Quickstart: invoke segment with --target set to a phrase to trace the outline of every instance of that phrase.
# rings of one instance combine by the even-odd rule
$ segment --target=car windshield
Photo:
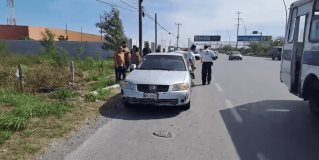
[[[177,71],[186,71],[186,68],[184,60],[182,56],[164,55],[149,55],[145,57],[144,58],[141,64],[138,69],[143,70],[160,70]]]

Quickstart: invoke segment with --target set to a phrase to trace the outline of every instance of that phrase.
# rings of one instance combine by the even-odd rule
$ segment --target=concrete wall
[[[46,27],[28,27],[29,31],[29,37],[34,40],[41,40],[42,38],[41,32],[45,32]],[[96,35],[84,33],[82,33],[82,41],[95,42],[99,42],[101,41],[101,37],[100,35]],[[81,32],[69,31],[67,31],[68,40],[71,41],[77,41],[77,42],[81,41]],[[56,40],[59,40],[57,39],[60,35],[64,35],[62,36],[66,37],[66,31],[67,30],[63,29],[47,28],[52,31],[55,35]]]
[[[8,40],[17,40],[29,35],[28,28],[27,26],[16,26],[4,25],[0,25],[0,41],[1,39]]]
[[[46,27],[42,27],[22,26],[21,26],[0,25],[0,40],[18,40],[22,38],[27,36],[32,39],[35,40],[40,40],[43,38],[42,37],[41,33],[45,32]],[[58,40],[57,38],[61,35],[65,36],[64,37],[68,36],[68,40],[70,41],[74,41],[81,42],[81,39],[84,43],[85,41],[92,42],[99,42],[104,41],[104,37],[102,41],[100,35],[90,34],[72,31],[68,30],[66,35],[66,31],[65,29],[47,28],[50,30],[55,34],[55,39]]]
[[[102,58],[113,57],[114,52],[110,51],[106,51],[101,48],[103,42],[82,42],[84,43],[79,42],[66,41],[62,42],[57,42],[57,47],[61,49],[63,49],[67,51],[71,57],[76,57],[80,56],[81,52],[80,53],[80,48],[83,47],[83,50],[86,57],[99,58],[96,56],[100,55]],[[8,41],[3,41],[8,47],[8,49],[12,52],[17,54],[28,55],[38,55],[43,47],[42,46],[40,41],[33,41],[13,40],[6,40]]]

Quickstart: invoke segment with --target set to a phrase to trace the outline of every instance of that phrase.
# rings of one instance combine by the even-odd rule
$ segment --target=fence
[[[83,53],[85,57],[100,58],[104,58],[113,57],[114,52],[112,51],[106,51],[101,48],[103,42],[78,42],[64,41],[61,41],[57,42],[57,47],[63,49],[68,52],[69,56],[74,57],[80,56],[78,55]],[[38,55],[38,53],[40,53],[42,47],[40,41],[36,41],[16,40],[6,40],[2,42],[4,42],[10,51],[16,54],[27,55]]]

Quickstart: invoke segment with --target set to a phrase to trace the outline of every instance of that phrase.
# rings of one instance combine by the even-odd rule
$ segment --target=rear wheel
[[[309,98],[309,105],[312,112],[313,113],[318,116],[319,116],[319,90],[314,90],[310,93]]]

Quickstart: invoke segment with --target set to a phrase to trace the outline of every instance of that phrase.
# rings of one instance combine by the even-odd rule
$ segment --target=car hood
[[[126,80],[135,84],[148,84],[167,85],[173,85],[179,83],[184,83],[188,73],[187,71],[169,71],[151,70],[135,70],[129,74],[126,79]]]

